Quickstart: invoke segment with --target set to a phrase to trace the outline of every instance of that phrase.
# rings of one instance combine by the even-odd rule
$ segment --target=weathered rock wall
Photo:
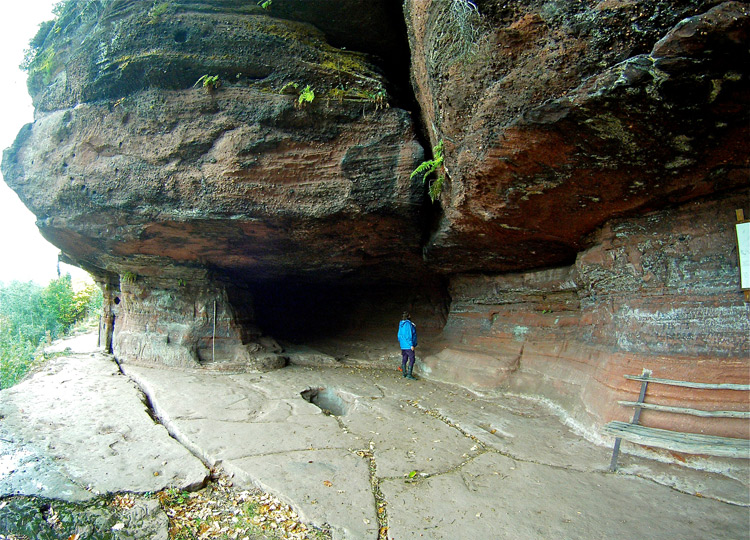
[[[641,1],[594,2],[518,1],[451,2],[418,0],[405,3],[412,52],[412,75],[424,126],[433,147],[443,140],[446,178],[441,198],[444,211],[424,249],[428,263],[444,271],[499,272],[572,264],[578,252],[587,247],[587,236],[613,216],[648,211],[715,192],[740,188],[748,182],[747,132],[750,83],[746,67],[750,62],[746,45],[750,35],[750,8],[744,3]]]
[[[326,353],[338,358],[346,341],[395,348],[394,329],[401,311],[411,310],[420,329],[428,375],[479,389],[513,388],[552,397],[588,427],[628,415],[615,401],[636,391],[621,376],[648,368],[661,377],[748,382],[748,311],[739,292],[732,226],[735,207],[750,211],[750,50],[750,9],[745,2],[636,0],[579,1],[407,0],[402,7],[388,0],[274,0],[266,7],[243,1],[70,0],[34,39],[28,78],[37,116],[3,155],[3,177],[35,214],[42,234],[61,249],[66,260],[92,271],[106,290],[101,342],[124,361],[218,369],[267,369],[284,363],[278,340],[327,344]],[[445,177],[434,204],[414,170],[424,159],[439,158],[438,146],[445,151],[427,185]],[[733,394],[710,399],[694,391],[667,395],[672,399],[718,407],[738,405]],[[728,422],[717,422],[719,432],[738,433]],[[682,421],[685,428],[703,429],[702,423]]]
[[[252,303],[247,291],[240,291],[231,286],[221,286],[207,276],[196,273],[190,279],[162,280],[126,274],[120,282],[118,290],[114,291],[113,310],[117,331],[114,335],[112,352],[120,361],[137,364],[154,364],[172,367],[243,371],[261,371],[283,367],[287,360],[278,354],[283,350],[274,339],[264,335],[254,322]],[[244,306],[242,312],[236,306]]]
[[[279,18],[251,2],[154,2],[113,0],[100,2],[68,2],[55,24],[44,26],[35,40],[40,49],[30,67],[29,87],[38,114],[34,123],[25,127],[4,157],[4,177],[39,218],[39,230],[75,264],[81,265],[122,293],[112,329],[114,353],[126,360],[182,365],[201,363],[207,332],[205,306],[217,301],[222,319],[253,311],[252,293],[235,298],[226,286],[234,284],[258,292],[280,290],[276,308],[304,319],[311,311],[293,312],[293,292],[300,289],[310,304],[326,303],[326,297],[308,292],[411,284],[430,279],[420,256],[423,218],[421,185],[408,177],[423,155],[408,112],[399,108],[376,58],[347,48],[365,42],[362,16],[343,27],[334,23],[351,12],[368,13],[359,5],[338,6],[322,26],[340,46],[331,46],[325,33],[305,21],[319,21],[323,2],[312,2],[289,19]],[[392,58],[406,37],[393,38],[386,3],[376,1],[368,24],[379,31],[364,49]],[[230,322],[231,340],[251,346],[241,328],[255,324],[250,316]],[[289,11],[289,2],[273,2],[279,16]],[[341,312],[358,308],[351,293]],[[217,78],[217,88],[200,83],[203,76]],[[315,94],[307,102],[300,98],[306,86]],[[220,357],[236,365],[234,352]]]
[[[617,400],[636,400],[640,384],[624,379],[625,374],[636,375],[649,368],[657,378],[747,384],[750,354],[750,311],[739,288],[734,210],[750,203],[750,190],[736,195],[701,201],[634,219],[609,221],[596,235],[593,247],[580,254],[573,266],[521,274],[457,276],[451,282],[452,305],[442,338],[445,348],[425,359],[427,374],[445,380],[458,380],[483,392],[503,387],[544,395],[562,404],[583,424],[592,428],[615,418],[629,422],[631,411],[617,404]],[[712,409],[748,410],[746,392],[705,392],[652,385],[648,392],[675,405]],[[653,425],[747,438],[747,423],[740,419],[703,419],[674,415],[664,416],[648,411],[643,418]]]

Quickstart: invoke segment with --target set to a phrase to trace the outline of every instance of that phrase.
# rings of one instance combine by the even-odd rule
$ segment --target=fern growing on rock
[[[304,104],[308,103],[312,103],[315,97],[315,94],[310,85],[307,85],[304,90],[301,91],[298,97],[297,105],[300,109]]]
[[[441,139],[433,149],[433,159],[424,161],[410,174],[410,180],[419,175],[423,175],[422,179],[423,183],[427,183],[430,175],[443,169],[444,158],[443,149],[443,142]],[[430,198],[433,203],[437,200],[442,192],[445,180],[445,176],[441,171],[435,180],[429,182],[428,191]]]

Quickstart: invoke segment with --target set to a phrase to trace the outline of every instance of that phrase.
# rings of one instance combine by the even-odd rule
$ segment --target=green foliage
[[[295,82],[289,82],[284,85],[280,91],[280,93],[284,94],[288,94],[299,95],[299,84]]]
[[[29,46],[24,52],[24,58],[20,67],[29,74],[29,87],[38,89],[51,83],[54,78],[64,67],[65,60],[60,57],[59,49],[64,51],[65,47],[60,44],[65,42],[63,37],[70,28],[77,28],[86,18],[90,19],[96,16],[102,7],[100,0],[62,0],[53,6],[54,20],[41,23],[37,33],[30,41]]]
[[[272,0],[261,0],[256,4],[258,5],[264,9],[266,9],[266,10],[270,9],[272,2]]]
[[[442,192],[445,178],[442,174],[429,185],[428,192],[430,198],[433,203],[438,200]]]
[[[300,107],[304,106],[305,103],[312,103],[315,97],[314,91],[312,89],[310,85],[307,85],[303,91],[299,94],[297,102],[297,106]]]
[[[131,284],[136,282],[137,278],[136,274],[128,271],[124,273],[121,277],[121,279],[123,282]]]
[[[220,82],[219,75],[214,75],[210,76],[205,74],[199,78],[194,85],[195,86],[202,84],[203,88],[210,92],[214,90],[220,86]]]
[[[98,316],[103,302],[101,291],[93,284],[78,293],[73,290],[70,274],[49,282],[48,287],[42,287],[31,282],[26,283],[14,282],[7,286],[0,285],[0,388],[7,388],[20,380],[30,368],[39,345],[48,339],[52,340],[65,335],[78,323],[90,316]]]
[[[152,21],[156,21],[164,15],[170,10],[170,6],[169,2],[165,2],[157,3],[155,2],[152,8],[150,9],[148,14]]]
[[[300,85],[296,82],[287,82],[280,90],[280,94],[287,94],[297,96],[297,99],[295,103],[295,107],[300,108],[307,103],[312,103],[315,98],[315,94],[310,85],[307,85],[303,90],[299,90]]]
[[[34,360],[34,354],[37,347],[33,342],[23,339],[22,335],[13,332],[10,322],[4,318],[0,318],[0,389],[8,388],[20,381],[30,368]]]
[[[443,142],[441,139],[433,149],[433,159],[424,161],[411,173],[410,177],[412,180],[415,176],[422,175],[423,184],[428,182],[428,178],[431,174],[436,173],[443,168],[444,159],[443,148]],[[433,203],[437,200],[442,192],[445,180],[445,174],[438,174],[437,178],[429,183],[428,192],[430,198]]]

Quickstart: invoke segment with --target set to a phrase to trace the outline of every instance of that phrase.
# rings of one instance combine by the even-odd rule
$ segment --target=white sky
[[[23,59],[23,53],[32,37],[36,34],[40,23],[53,18],[51,8],[58,0],[25,0],[21,1],[1,0],[0,5],[0,72],[2,76],[0,87],[0,151],[11,145],[21,127],[33,120],[33,108],[26,87],[26,74],[18,68]],[[35,225],[36,218],[20,201],[16,195],[2,180],[0,186],[0,282],[7,284],[14,280],[25,281],[34,281],[42,285],[57,277],[57,255],[59,250],[42,238]],[[87,274],[74,267],[61,264],[61,272],[73,274],[74,279]]]

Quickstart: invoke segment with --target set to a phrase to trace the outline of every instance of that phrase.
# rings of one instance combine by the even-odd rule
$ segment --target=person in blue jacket
[[[410,313],[404,312],[400,322],[397,336],[400,344],[402,355],[402,376],[409,379],[415,379],[412,374],[415,361],[415,349],[417,345],[417,337],[416,326],[410,320]],[[407,362],[408,364],[408,372],[407,369]]]

